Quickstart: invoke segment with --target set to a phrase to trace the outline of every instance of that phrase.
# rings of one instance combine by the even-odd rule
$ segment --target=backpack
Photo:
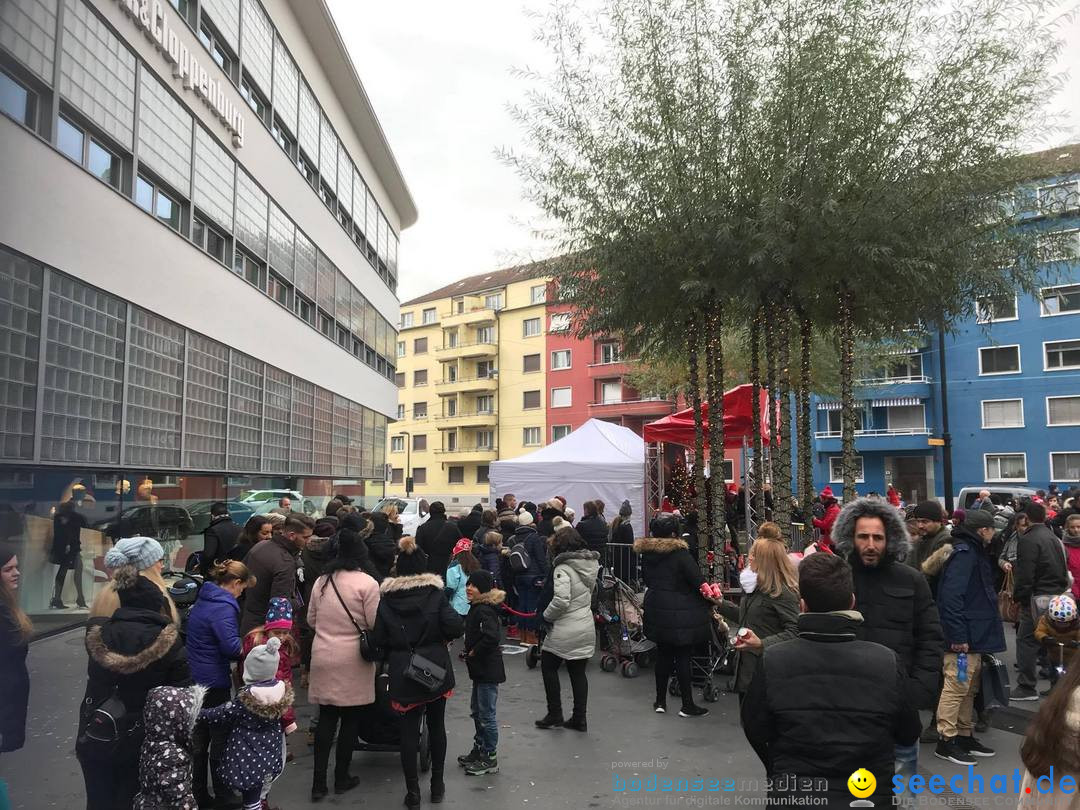
[[[80,754],[93,758],[110,759],[114,757],[122,742],[130,735],[133,725],[129,718],[125,705],[114,688],[112,693],[98,704],[87,717],[77,738],[77,748]]]
[[[524,542],[520,542],[511,547],[510,558],[510,564],[512,571],[516,574],[523,574],[527,572],[531,565],[531,559],[526,549]]]

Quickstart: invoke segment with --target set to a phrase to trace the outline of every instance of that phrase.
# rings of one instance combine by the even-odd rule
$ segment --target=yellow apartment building
[[[397,351],[398,421],[388,427],[388,461],[392,476],[387,493],[443,500],[451,512],[489,499],[488,474],[491,461],[519,456],[545,444],[546,328],[545,307],[550,277],[540,263],[470,277],[401,304]]]

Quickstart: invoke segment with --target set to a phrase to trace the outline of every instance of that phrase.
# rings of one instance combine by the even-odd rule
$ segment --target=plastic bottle
[[[968,678],[967,657],[967,653],[959,653],[957,656],[957,678],[958,682],[963,683],[967,682]]]

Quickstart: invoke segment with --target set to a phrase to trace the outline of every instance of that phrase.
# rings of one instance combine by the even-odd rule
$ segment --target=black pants
[[[679,685],[682,702],[684,706],[693,704],[691,673],[691,662],[692,646],[678,646],[662,643],[657,643],[657,657],[655,665],[656,691],[656,701],[665,703],[668,685],[671,674],[675,674]]]
[[[573,697],[573,719],[584,720],[586,716],[588,693],[588,684],[586,670],[587,659],[567,660],[545,650],[541,654],[541,668],[549,716],[562,717],[561,689],[558,671],[561,665],[565,663],[570,679]]]
[[[83,773],[87,799],[86,810],[130,810],[135,796],[139,789],[138,781],[139,773],[138,753],[136,749],[134,757],[125,756],[113,761],[102,759],[87,759],[81,756],[78,757]]]
[[[361,708],[357,706],[343,707],[328,705],[319,705],[319,720],[315,733],[314,758],[314,784],[318,786],[325,785],[331,747],[340,721],[340,732],[337,739],[335,765],[335,783],[347,783],[351,761],[358,734],[359,721]]]
[[[207,767],[209,763],[215,798],[222,798],[229,795],[232,791],[216,774],[216,766],[223,756],[229,732],[228,728],[216,728],[212,730],[206,722],[197,722],[192,733],[193,792],[196,797],[205,799],[208,793],[208,784]],[[214,687],[207,690],[202,708],[211,708],[222,705],[230,700],[231,690],[226,687]]]
[[[419,706],[404,714],[401,719],[401,763],[408,787],[419,785],[418,760],[421,726],[421,721],[425,716],[429,733],[432,780],[442,779],[444,769],[447,746],[445,723],[446,698],[441,698]]]
[[[73,558],[69,557],[60,563],[54,582],[54,589],[53,602],[60,602],[63,589],[68,571],[74,571],[73,579],[77,594],[77,601],[79,605],[85,605],[82,577],[83,567],[81,559],[78,554]]]

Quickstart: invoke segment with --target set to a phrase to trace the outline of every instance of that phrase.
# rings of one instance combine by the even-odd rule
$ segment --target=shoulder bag
[[[332,575],[329,575],[329,581],[341,605],[345,611],[350,621],[354,626],[358,633],[359,639],[359,653],[361,658],[367,662],[373,662],[377,660],[376,651],[370,639],[368,631],[360,626],[356,621],[337,588]]]
[[[403,635],[410,650],[410,658],[403,672],[404,677],[429,692],[434,693],[446,680],[447,672],[445,668],[435,663],[416,651],[416,647],[423,639],[427,631],[429,621],[426,610],[423,615],[424,626],[416,642],[409,644],[408,635],[404,623],[401,624]],[[437,591],[435,595],[438,599],[443,599],[443,593]],[[429,600],[429,607],[433,600]]]
[[[998,595],[998,599],[999,613],[1002,620],[1015,625],[1019,620],[1020,607],[1018,603],[1014,602],[1012,597],[1013,583],[1013,572],[1010,570],[1005,572],[1005,575],[1002,588]]]

